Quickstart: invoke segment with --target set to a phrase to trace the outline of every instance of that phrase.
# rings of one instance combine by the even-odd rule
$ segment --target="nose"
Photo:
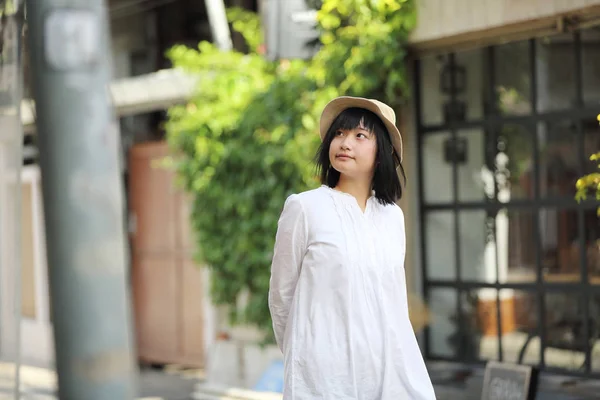
[[[344,135],[340,144],[340,147],[345,150],[349,150],[350,148],[349,142],[350,138],[350,135]]]

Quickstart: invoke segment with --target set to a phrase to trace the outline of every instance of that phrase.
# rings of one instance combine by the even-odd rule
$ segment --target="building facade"
[[[407,169],[420,188],[403,206],[410,211],[412,252],[410,271],[417,291],[421,289],[434,317],[422,336],[423,349],[427,359],[485,363],[488,359],[530,364],[552,373],[600,377],[600,220],[596,214],[599,201],[575,202],[575,180],[597,168],[588,156],[600,150],[600,130],[596,117],[600,111],[600,1],[519,1],[419,0],[418,24],[411,38],[413,86],[412,102],[403,113],[404,133],[410,149]]]

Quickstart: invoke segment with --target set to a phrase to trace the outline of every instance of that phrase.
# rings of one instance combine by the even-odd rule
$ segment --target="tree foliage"
[[[271,339],[271,322],[267,305],[271,259],[278,219],[286,196],[318,186],[312,160],[319,142],[318,119],[325,103],[341,94],[378,98],[398,107],[408,94],[405,61],[407,36],[415,24],[414,0],[324,0],[318,18],[321,46],[313,59],[268,61],[260,53],[262,35],[258,16],[236,8],[227,12],[233,27],[243,35],[250,50],[246,55],[236,51],[223,52],[207,41],[200,43],[197,49],[178,45],[167,52],[175,67],[197,75],[199,80],[198,89],[186,105],[171,107],[166,125],[168,141],[177,156],[170,160],[181,182],[192,198],[192,224],[196,237],[198,261],[211,269],[211,295],[215,304],[230,305],[232,322],[256,325]]]

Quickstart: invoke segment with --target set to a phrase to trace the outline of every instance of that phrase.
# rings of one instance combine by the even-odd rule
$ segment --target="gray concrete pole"
[[[136,390],[134,382],[137,375],[134,358],[129,291],[126,281],[126,257],[123,204],[123,191],[119,165],[119,139],[109,95],[109,84],[111,77],[111,58],[107,11],[103,0],[27,0],[28,21],[43,191],[50,290],[60,400],[117,400],[134,398]]]
[[[22,220],[21,215],[22,189],[21,176],[23,161],[23,129],[20,110],[23,95],[22,32],[24,17],[22,2],[17,0],[7,1],[0,0],[0,9],[3,14],[0,19],[0,199],[0,356],[3,360],[14,363],[13,399],[17,400],[21,398],[20,388],[21,384],[21,322],[22,318],[21,299],[22,292],[21,271],[22,266],[21,249]]]

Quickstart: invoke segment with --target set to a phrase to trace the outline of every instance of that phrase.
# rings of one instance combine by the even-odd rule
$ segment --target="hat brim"
[[[320,136],[323,141],[330,127],[340,113],[349,108],[357,107],[369,110],[378,116],[384,124],[387,130],[395,150],[401,162],[402,161],[403,151],[402,137],[399,130],[394,123],[386,118],[377,104],[370,100],[365,98],[343,96],[335,99],[329,102],[324,109],[321,115],[320,122]]]

